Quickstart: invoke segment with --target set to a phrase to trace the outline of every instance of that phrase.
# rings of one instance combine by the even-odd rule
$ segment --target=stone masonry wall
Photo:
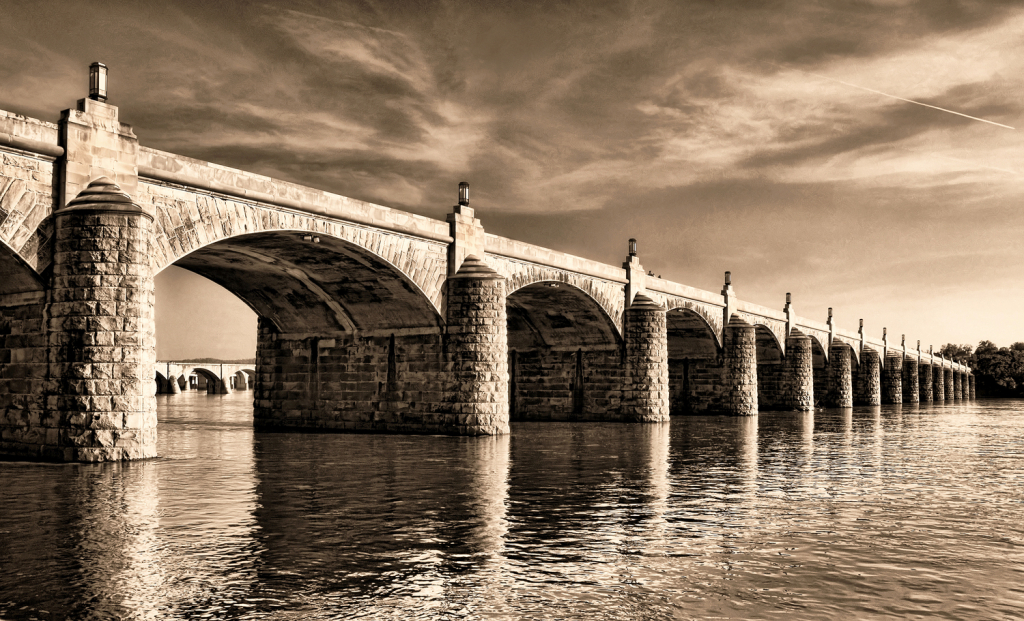
[[[933,390],[932,365],[929,363],[921,363],[918,370],[919,376],[919,403],[929,403],[933,402]]]
[[[458,431],[458,421],[444,406],[445,362],[441,334],[356,336],[344,335],[317,337],[280,335],[271,321],[260,318],[258,324],[257,363],[254,391],[254,427],[259,430],[308,430],[369,431],[395,433],[441,433]]]
[[[505,280],[474,255],[469,255],[455,276],[448,279],[447,307],[447,363],[450,370],[444,405],[450,409],[460,435],[493,435],[509,433],[508,355],[506,295]]]
[[[52,225],[40,226],[52,212],[55,204],[54,179],[54,162],[21,154],[0,151],[0,240],[12,248],[27,263],[40,272],[50,265],[50,253],[45,246],[49,243],[52,233]]]
[[[740,416],[756,415],[758,411],[758,394],[755,327],[734,316],[726,327],[724,333],[724,378],[726,388],[721,408],[723,413]]]
[[[56,242],[49,314],[50,376],[55,381],[47,409],[59,411],[59,441],[65,461],[102,461],[145,458],[156,456],[156,424],[155,386],[151,374],[155,358],[153,279],[149,268],[151,222],[146,216],[120,213],[62,213],[56,224]]]
[[[809,337],[794,328],[787,338],[785,363],[782,374],[779,407],[789,410],[804,411],[814,410],[813,364],[812,347]],[[758,390],[760,395],[760,384]]]
[[[626,379],[623,391],[621,420],[628,422],[656,422],[669,420],[669,386],[666,311],[642,294],[637,294],[631,307],[626,311],[625,316]]]
[[[775,361],[764,363],[757,363],[757,389],[759,410],[789,409],[783,405],[783,378],[786,369],[783,364]]]
[[[935,402],[942,402],[946,400],[945,379],[945,375],[944,370],[941,366],[933,365],[933,398]]]
[[[899,404],[903,402],[902,376],[903,361],[902,356],[889,353],[886,358],[886,364],[882,374],[882,393],[883,403],[888,404]]]
[[[919,370],[918,359],[909,357],[904,358],[903,365],[902,391],[904,403],[919,403],[920,398],[919,391]]]
[[[960,372],[954,371],[954,398],[958,400],[963,400],[962,379],[962,375]]]
[[[624,375],[621,349],[616,347],[611,349],[539,350],[510,352],[510,419],[515,420],[621,420],[620,408]]]
[[[62,460],[63,452],[58,446],[59,414],[46,409],[47,339],[44,330],[44,292],[16,294],[0,297],[0,454],[9,457],[22,457],[36,459]]]
[[[856,375],[854,389],[854,405],[880,406],[881,400],[881,381],[880,377],[881,365],[879,354],[873,349],[866,347],[862,350],[860,364]]]
[[[720,356],[715,355],[709,358],[669,359],[670,411],[672,415],[700,414],[723,411],[725,394],[724,369]]]
[[[945,393],[945,401],[951,401],[955,400],[955,390],[953,376],[953,371],[950,367],[943,369],[943,381]]]
[[[828,396],[826,400],[827,407],[846,408],[852,407],[853,403],[851,365],[851,352],[848,346],[844,344],[837,344],[830,347],[830,355],[828,381]]]

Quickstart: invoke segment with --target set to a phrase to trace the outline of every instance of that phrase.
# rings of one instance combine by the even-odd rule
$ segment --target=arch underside
[[[714,341],[717,348],[721,348],[722,338],[722,331],[723,311],[722,307],[702,303],[691,300],[670,295],[654,294],[647,292],[648,295],[665,305],[671,317],[673,311],[688,311],[700,317]]]
[[[553,282],[540,282],[516,290],[507,297],[508,337],[509,348],[522,350],[538,348],[583,349],[618,349],[620,338],[615,325],[598,302],[581,289],[565,284]]]
[[[259,315],[269,320],[283,333],[310,333],[325,335],[342,332],[353,333],[421,328],[438,328],[443,324],[435,306],[410,279],[388,262],[370,251],[344,240],[321,234],[319,244],[303,240],[303,233],[295,231],[270,231],[228,238],[203,247],[177,260],[174,264],[208,278],[235,294]]]
[[[618,416],[621,396],[621,340],[617,328],[600,303],[585,291],[562,282],[549,282],[528,284],[507,296],[507,320],[510,376],[509,395],[510,416],[517,420],[610,420]]]
[[[766,332],[774,338],[778,350],[783,353],[785,352],[785,342],[787,334],[787,330],[786,323],[784,322],[745,312],[736,312],[735,315],[758,328],[758,333],[761,334]]]
[[[671,415],[704,413],[713,409],[720,398],[723,376],[721,349],[717,335],[699,308],[681,306],[669,311],[666,316],[668,344],[669,388],[669,407]]]
[[[570,288],[583,293],[592,300],[607,318],[618,336],[622,333],[621,319],[624,308],[624,296],[622,284],[546,266],[518,261],[496,255],[486,254],[485,262],[493,269],[506,278],[506,294],[510,297],[520,291],[538,284],[551,283],[558,283],[563,287]]]

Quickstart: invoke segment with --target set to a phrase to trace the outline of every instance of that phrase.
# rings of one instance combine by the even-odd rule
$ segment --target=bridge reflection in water
[[[1024,542],[1015,487],[1024,473],[1024,411],[1021,402],[931,406],[885,406],[736,418],[680,417],[663,424],[515,422],[511,435],[480,437],[253,433],[251,406],[245,393],[212,397],[194,392],[161,398],[161,459],[134,463],[79,466],[0,463],[5,488],[0,503],[0,618],[58,618],[327,618],[364,615],[368,618],[523,617],[619,618],[691,616],[762,618],[783,612],[794,618],[949,614],[957,618],[1010,616],[1022,603],[1012,579],[1021,559],[1002,542]]]

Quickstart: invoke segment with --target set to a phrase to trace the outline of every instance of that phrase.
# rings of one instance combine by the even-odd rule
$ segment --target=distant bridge
[[[183,391],[204,389],[208,394],[228,394],[237,390],[250,390],[255,376],[255,365],[251,363],[244,364],[159,361],[155,364],[154,375],[156,383],[156,394],[179,394]]]
[[[486,233],[469,202],[468,184],[444,222],[141,146],[102,92],[93,92],[54,124],[0,112],[0,350],[0,455],[67,461],[137,459],[156,455],[156,377],[170,393],[194,372],[220,392],[231,390],[230,378],[253,378],[255,428],[479,435],[508,433],[510,419],[666,422],[671,414],[704,413],[752,415],[765,410],[963,400],[975,396],[971,369],[896,339],[848,329],[797,315],[789,298],[776,310],[738,299],[728,275],[718,294],[654,277],[644,269],[632,239],[623,265],[609,265]],[[258,314],[257,362],[252,369],[155,362],[153,276],[172,264],[188,269],[226,287]]]

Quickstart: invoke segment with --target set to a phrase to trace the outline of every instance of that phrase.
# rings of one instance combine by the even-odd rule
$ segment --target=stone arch
[[[234,239],[270,232],[295,235],[299,241],[306,232],[325,241],[329,238],[346,243],[334,245],[345,258],[353,253],[391,267],[394,273],[410,287],[418,289],[431,303],[439,314],[442,308],[443,287],[447,270],[447,243],[324,218],[244,201],[155,184],[142,180],[139,186],[138,204],[152,206],[155,218],[152,266],[154,275],[170,265],[175,264],[205,248]]]
[[[758,329],[758,334],[770,334],[774,339],[775,344],[783,355],[785,354],[785,342],[787,334],[787,330],[785,322],[768,318],[762,316],[744,312],[737,312],[733,314],[738,316]]]
[[[159,371],[155,371],[156,394],[166,394],[170,392],[169,386],[169,382],[167,376]]]
[[[622,315],[624,311],[624,284],[559,269],[520,261],[487,253],[485,260],[490,267],[506,278],[506,294],[510,296],[522,289],[540,283],[548,282],[571,286],[587,295],[599,306],[616,330],[620,338],[622,333]]]
[[[315,237],[302,230],[281,228],[223,237],[176,258],[174,264],[194,272],[220,285],[240,298],[259,316],[271,322],[279,332],[324,335],[343,333],[351,334],[426,328],[438,333],[444,324],[439,308],[444,266],[436,263],[421,273],[408,264],[408,257],[397,261],[408,269],[402,270],[386,257],[389,253],[379,252],[329,232],[318,232]],[[429,293],[416,281],[429,281]]]
[[[670,415],[701,413],[713,407],[715,392],[722,384],[722,348],[719,335],[699,306],[678,306],[668,311],[666,316],[668,348]]]
[[[507,320],[509,355],[509,395],[510,417],[521,420],[604,420],[618,416],[618,394],[620,390],[622,340],[615,324],[602,305],[586,290],[561,280],[539,280],[517,288],[507,296]]]
[[[758,406],[759,410],[770,410],[779,407],[782,402],[783,379],[785,356],[786,352],[776,333],[765,323],[754,324],[756,361],[757,365],[757,384]]]
[[[195,366],[188,369],[189,376],[193,373],[203,377],[206,381],[206,390],[208,394],[224,394],[230,390],[229,386],[219,374],[211,369],[199,366]]]
[[[0,295],[5,295],[45,291],[46,285],[39,273],[22,256],[3,240],[0,238],[0,273],[3,277],[0,281]]]
[[[705,304],[686,299],[668,295],[653,295],[649,291],[648,294],[667,307],[669,314],[674,311],[685,310],[699,317],[707,328],[715,343],[720,352],[722,346],[723,324],[723,311],[722,307]]]
[[[844,344],[851,350],[851,364],[855,365],[859,365],[860,361],[860,342],[850,338],[837,335],[834,335],[833,343],[838,342]]]

